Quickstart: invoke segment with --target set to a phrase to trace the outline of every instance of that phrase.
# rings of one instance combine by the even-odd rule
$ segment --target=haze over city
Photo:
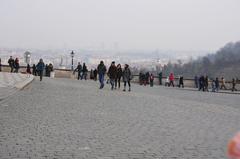
[[[192,50],[199,51],[203,50],[210,51],[214,51],[231,41],[237,41],[240,36],[240,20],[237,15],[240,15],[240,1],[236,0],[194,0],[183,0],[179,1],[173,0],[123,0],[119,1],[113,0],[90,0],[86,1],[82,0],[20,0],[0,0],[0,18],[1,22],[0,31],[0,47],[17,48],[57,49],[61,48],[106,49],[135,50]]]

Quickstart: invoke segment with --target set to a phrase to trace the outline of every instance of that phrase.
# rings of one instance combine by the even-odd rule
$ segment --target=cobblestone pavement
[[[102,90],[98,90],[98,83],[91,81],[81,81],[65,79],[52,79],[44,78],[42,82],[36,80],[29,86],[8,99],[1,101],[0,106],[0,159],[23,159],[27,158],[38,159],[86,159],[173,159],[177,158],[184,159],[217,159],[226,158],[226,145],[228,141],[240,128],[239,122],[240,116],[240,95],[234,95],[187,91],[162,87],[142,87],[137,85],[133,85],[133,92],[124,92],[120,90],[111,91],[108,85]]]

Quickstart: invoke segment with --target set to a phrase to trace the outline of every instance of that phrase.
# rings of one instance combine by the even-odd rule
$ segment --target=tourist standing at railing
[[[198,84],[199,81],[198,76],[195,76],[194,78],[195,84],[195,88],[198,88],[199,86],[199,82]]]
[[[36,66],[37,65],[33,64],[32,69],[32,74],[35,76],[37,76]]]
[[[129,90],[127,91],[131,91],[131,83],[130,82],[132,78],[131,70],[130,72],[129,65],[127,64],[126,63],[123,71],[123,75],[124,87],[123,91],[126,91],[126,85],[128,82]]]
[[[114,88],[115,81],[117,77],[117,68],[114,61],[111,63],[111,65],[108,70],[108,73],[107,73],[110,80],[111,88],[112,91]],[[116,90],[116,87],[115,88]]]
[[[19,59],[17,57],[14,62],[14,68],[15,68],[14,72],[17,73],[18,73],[18,71],[20,67],[19,63]]]
[[[88,70],[86,65],[87,64],[83,63],[82,73],[81,80],[83,79],[87,80],[87,74]]]
[[[10,72],[13,72],[14,68],[14,59],[12,57],[11,55],[8,61],[9,66],[11,70]]]
[[[220,87],[219,83],[219,79],[217,78],[216,77],[215,84],[216,88],[216,92],[218,92]]]
[[[237,91],[236,87],[235,89],[236,85],[236,81],[233,77],[232,82],[232,92]]]
[[[167,76],[165,80],[165,86],[169,86],[169,77]]]
[[[202,91],[200,90],[205,91],[205,86],[204,88],[205,80],[205,79],[203,75],[201,76],[200,76],[198,84],[199,84],[198,90],[200,91]]]
[[[94,80],[97,81],[97,69],[94,69],[93,73],[94,75]]]
[[[118,64],[117,67],[117,76],[115,80],[115,90],[117,86],[118,83],[118,89],[120,89],[120,85],[122,76],[122,71],[121,64]]]
[[[159,85],[162,85],[162,72],[160,72],[159,75]]]
[[[31,73],[31,68],[29,64],[27,64],[27,67],[26,72],[28,76],[29,78]]]
[[[99,76],[100,88],[101,90],[104,86],[104,78],[106,71],[106,66],[105,66],[103,61],[100,61],[100,63],[97,68],[98,74]]]
[[[77,67],[74,71],[73,73],[74,75],[77,70],[78,74],[78,78],[76,79],[80,80],[81,76],[82,68],[82,64],[81,66],[80,62],[78,62],[78,66]]]
[[[0,59],[0,73],[2,70],[1,58]]]
[[[153,87],[154,80],[154,76],[151,72],[150,77],[150,87]]]
[[[223,88],[226,90],[227,89],[226,86],[226,82],[224,77],[222,77],[221,80],[221,85],[220,89],[224,89]]]
[[[179,79],[179,89],[180,87],[184,88],[183,76],[180,76]]]
[[[40,77],[40,81],[42,81],[44,68],[45,68],[45,63],[44,65],[43,59],[40,59],[36,67],[38,72],[38,74]]]
[[[169,78],[170,82],[169,87],[172,85],[174,88],[174,74],[172,73],[171,72]]]
[[[204,87],[207,92],[209,92],[208,88],[208,84],[209,80],[208,81],[208,76],[206,76],[204,82]]]
[[[216,92],[216,82],[213,78],[212,82],[211,87],[212,85],[212,92]]]

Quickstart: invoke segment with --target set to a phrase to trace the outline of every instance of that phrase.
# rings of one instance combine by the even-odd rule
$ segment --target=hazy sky
[[[168,49],[175,50],[215,50],[227,43],[227,42],[240,40],[240,0],[0,0],[0,47],[46,48],[52,48],[75,47],[79,48],[94,47],[113,47],[121,49],[160,49],[164,50]]]

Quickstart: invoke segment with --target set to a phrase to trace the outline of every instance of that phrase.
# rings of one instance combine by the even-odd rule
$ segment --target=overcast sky
[[[240,0],[0,0],[0,47],[9,47],[38,48],[42,49],[51,48],[75,47],[79,48],[94,47],[114,47],[120,49],[138,49],[183,50],[216,50],[231,41],[235,41],[240,40]]]

